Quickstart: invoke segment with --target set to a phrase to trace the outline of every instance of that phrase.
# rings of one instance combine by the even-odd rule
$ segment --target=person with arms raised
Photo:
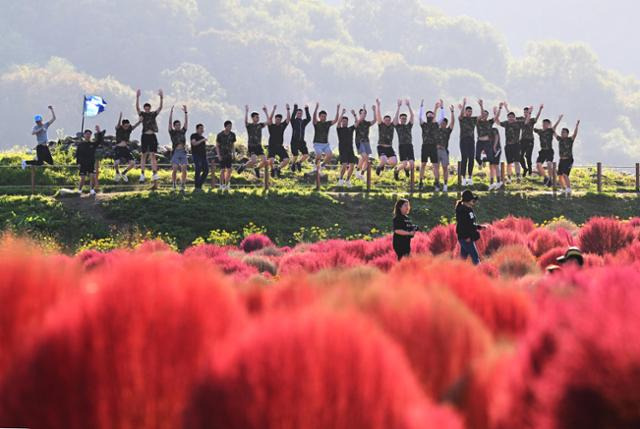
[[[436,135],[439,125],[435,118],[434,112],[438,109],[440,102],[436,102],[434,110],[426,112],[426,120],[423,120],[424,108],[424,99],[421,103],[419,113],[419,121],[422,133],[421,164],[419,179],[419,189],[421,192],[424,188],[424,180],[427,162],[431,162],[434,176],[434,188],[437,193],[439,190],[439,167],[437,155]]]
[[[260,116],[258,112],[252,112],[250,121],[248,117],[249,107],[247,104],[245,107],[245,123],[247,132],[248,144],[248,152],[249,160],[244,164],[238,167],[238,173],[240,174],[248,168],[254,168],[254,172],[257,178],[260,178],[260,169],[265,167],[267,162],[262,145],[262,131],[266,124],[260,121]],[[262,107],[267,118],[269,117],[266,106]]]
[[[326,111],[320,111],[318,115],[319,103],[316,103],[313,115],[314,135],[313,143],[316,161],[316,170],[317,174],[321,173],[322,166],[329,163],[333,156],[329,142],[329,131],[331,127],[337,123],[340,117],[340,104],[337,105],[336,115],[333,121],[328,121]]]
[[[120,112],[117,124],[115,128],[116,134],[115,136],[116,140],[115,152],[114,156],[115,178],[116,184],[121,180],[124,182],[128,182],[127,174],[135,165],[133,156],[129,147],[130,141],[130,136],[133,130],[141,123],[141,118],[136,124],[132,125],[128,119],[122,119],[122,112]],[[121,172],[119,167],[122,165],[126,165],[125,170]]]
[[[393,148],[394,126],[390,115],[385,115],[383,119],[381,112],[380,100],[376,99],[375,113],[376,121],[378,125],[378,144],[377,149],[379,160],[379,164],[375,171],[378,176],[384,171],[385,167],[394,168],[397,163],[397,158]]]
[[[409,111],[409,119],[405,113],[399,114],[399,113],[403,100],[398,100],[398,106],[394,120],[394,125],[398,138],[398,145],[400,158],[400,162],[396,166],[394,170],[394,178],[399,181],[399,172],[404,171],[406,176],[410,177],[410,171],[415,168],[415,157],[412,139],[412,129],[414,121],[414,114],[408,99],[404,100],[404,101]]]
[[[521,154],[520,163],[523,169],[523,177],[527,175],[531,176],[533,167],[532,160],[532,155],[534,147],[534,127],[541,115],[544,105],[540,105],[538,112],[535,118],[531,117],[533,110],[533,106],[527,107],[524,110],[524,118],[517,118],[523,122],[521,136],[520,146]]]
[[[373,121],[369,121],[366,119],[367,115],[366,106],[364,105],[359,111],[359,115],[355,123],[356,131],[355,137],[356,139],[356,147],[360,157],[356,171],[356,177],[361,180],[365,179],[365,173],[369,167],[370,157],[372,153],[369,135],[370,127],[376,123],[375,116]],[[375,111],[375,106],[371,108],[374,113]]]
[[[496,123],[499,116],[502,105],[497,109],[494,107],[493,111],[494,117],[490,119],[489,117],[489,113],[484,107],[484,103],[481,98],[478,102],[480,109],[480,115],[477,119],[476,123],[476,127],[478,139],[476,146],[476,160],[481,166],[483,161],[481,157],[482,152],[486,154],[491,153],[492,139],[492,132],[493,124]],[[473,180],[471,176],[466,183],[462,183],[463,186],[469,186],[473,185]]]
[[[272,111],[267,120],[269,134],[268,149],[268,160],[271,170],[271,175],[277,178],[281,177],[282,169],[288,165],[290,159],[286,149],[284,147],[284,133],[291,120],[291,113],[289,104],[286,104],[287,117],[283,121],[283,116],[280,114],[275,114],[277,108],[274,104]],[[279,165],[275,166],[276,158],[277,156],[279,159]],[[274,119],[274,113],[275,115],[275,122]]]
[[[220,167],[221,171],[220,176],[220,190],[222,191],[231,189],[230,182],[233,162],[235,151],[236,136],[234,132],[232,132],[232,122],[228,120],[224,124],[224,129],[216,136],[216,150],[217,156],[220,162]]]
[[[473,108],[467,105],[467,100],[465,97],[459,106],[460,114],[459,118],[460,128],[460,142],[461,164],[460,173],[462,182],[462,186],[473,185],[472,179],[474,167],[474,154],[476,150],[475,145],[475,130],[478,118],[473,115]]]
[[[83,138],[78,144],[76,151],[76,158],[79,168],[80,181],[79,186],[80,193],[82,193],[87,176],[88,176],[90,184],[90,195],[94,196],[96,193],[96,176],[95,167],[96,163],[95,156],[96,148],[103,142],[105,131],[100,129],[100,127],[96,125],[95,129],[96,131],[95,137],[93,141],[91,140],[92,134],[91,130],[85,130],[83,134]]]
[[[22,160],[22,168],[25,169],[27,165],[42,166],[45,162],[53,166],[54,162],[48,146],[48,128],[55,122],[56,118],[55,112],[53,106],[48,106],[52,116],[50,120],[44,123],[42,115],[35,115],[34,119],[35,125],[32,130],[32,135],[36,136],[37,143],[36,150],[36,158],[30,161]]]
[[[141,151],[141,157],[140,166],[141,170],[140,183],[144,183],[146,179],[145,176],[145,170],[147,158],[150,158],[153,173],[152,177],[152,181],[156,182],[160,178],[157,174],[157,160],[156,155],[158,148],[157,132],[159,131],[157,121],[157,117],[161,111],[163,106],[163,91],[160,89],[158,93],[160,100],[158,108],[154,111],[151,110],[151,104],[145,103],[142,111],[140,108],[140,101],[141,91],[139,88],[136,93],[136,110],[142,122]]]
[[[536,162],[538,172],[541,177],[543,177],[543,184],[547,186],[552,186],[552,181],[548,174],[552,171],[552,167],[554,159],[553,140],[556,134],[555,131],[564,116],[561,115],[553,126],[550,119],[543,119],[543,128],[535,128],[534,132],[539,135],[540,149]],[[547,170],[544,169],[544,163],[547,167]]]
[[[342,186],[346,185],[349,189],[351,186],[351,179],[357,159],[354,152],[354,140],[355,126],[349,126],[349,120],[346,114],[346,109],[343,109],[341,119],[336,128],[338,137],[339,147],[339,155],[341,167],[339,177],[338,186]],[[356,117],[355,111],[352,111],[354,118]],[[346,183],[344,179],[346,172]]]
[[[455,125],[455,109],[453,105],[450,106],[451,118],[449,122],[445,117],[440,121],[439,128],[436,130],[435,137],[437,152],[438,165],[441,166],[443,174],[443,180],[442,191],[446,193],[448,192],[448,182],[449,174],[448,170],[449,162],[449,143],[450,137]],[[439,108],[444,110],[444,106],[438,104],[435,113],[437,114]],[[436,182],[435,191],[439,192],[439,184]]]
[[[177,172],[180,168],[181,174],[180,190],[184,191],[186,183],[188,159],[187,161],[186,140],[186,134],[188,126],[188,117],[187,106],[183,104],[182,109],[184,113],[184,125],[178,120],[173,120],[174,107],[172,105],[169,120],[168,130],[172,144],[172,156],[171,160],[172,168],[172,185],[174,191],[177,187]]]
[[[195,133],[190,135],[191,150],[194,166],[195,173],[194,182],[194,186],[197,191],[201,190],[204,183],[205,182],[209,172],[209,166],[207,158],[207,152],[206,148],[207,138],[204,137],[204,124],[196,124]]]
[[[560,160],[558,166],[558,172],[560,184],[564,189],[565,196],[570,196],[572,191],[571,188],[570,178],[569,178],[574,161],[573,156],[573,145],[577,137],[580,123],[578,119],[573,133],[570,137],[570,132],[568,128],[562,128],[560,136],[556,136],[559,146],[559,156]]]
[[[305,139],[305,131],[306,127],[311,121],[311,117],[308,105],[304,105],[304,109],[306,117],[303,120],[303,114],[302,109],[299,109],[297,104],[294,104],[294,114],[291,120],[291,125],[292,131],[290,145],[291,153],[293,157],[291,164],[291,172],[302,171],[302,164],[308,159],[309,155],[307,145]]]

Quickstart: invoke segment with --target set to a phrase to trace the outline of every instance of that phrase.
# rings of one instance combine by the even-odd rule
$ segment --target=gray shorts
[[[173,151],[173,154],[171,159],[171,163],[174,165],[186,166],[188,163],[187,158],[187,154],[185,149],[177,149]]]
[[[369,141],[359,141],[357,149],[358,149],[358,153],[361,154],[371,155],[372,153],[371,145]]]
[[[438,161],[441,165],[446,166],[450,165],[449,164],[449,154],[447,150],[442,148],[438,148],[437,151]]]
[[[314,143],[313,145],[316,156],[318,156],[322,154],[332,154],[331,148],[329,143]]]

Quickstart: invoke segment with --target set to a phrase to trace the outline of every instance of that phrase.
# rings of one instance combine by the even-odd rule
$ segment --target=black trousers
[[[534,147],[534,140],[522,140],[520,144],[520,150],[521,148],[520,156],[520,163],[523,169],[527,170],[531,173],[533,164],[532,161],[532,155]]]
[[[38,144],[36,148],[36,159],[26,162],[27,165],[35,165],[39,166],[44,164],[45,162],[53,166],[54,162],[52,156],[49,149],[47,145],[42,145]]]
[[[410,246],[404,246],[394,245],[393,247],[396,254],[398,258],[398,260],[400,260],[404,257],[409,256],[411,251]]]

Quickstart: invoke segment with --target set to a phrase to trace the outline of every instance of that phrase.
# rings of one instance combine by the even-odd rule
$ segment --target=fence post
[[[636,185],[635,188],[636,192],[640,192],[640,163],[636,163],[635,166],[636,178],[636,182],[635,180]]]
[[[600,193],[602,192],[602,164],[601,162],[597,162],[597,192]]]
[[[413,194],[414,192],[415,180],[415,165],[411,165],[410,178],[410,194]]]
[[[36,179],[36,173],[35,166],[33,165],[30,166],[31,174],[31,189],[32,193],[35,193]]]
[[[500,162],[500,176],[499,181],[504,183],[506,172],[506,166],[504,161]]]
[[[321,183],[320,166],[322,164],[316,164],[316,191],[320,191],[321,187]]]
[[[460,198],[462,190],[462,177],[461,175],[462,165],[461,161],[458,161],[457,164],[457,187],[456,185],[457,191],[457,198]],[[447,167],[444,168],[448,168],[448,165]]]
[[[269,190],[270,182],[270,174],[269,163],[266,163],[264,167],[264,190],[267,191]]]
[[[371,174],[372,168],[370,160],[369,159],[367,163],[366,178],[366,192],[370,192],[371,190]]]
[[[555,197],[557,190],[557,163],[553,161],[552,166],[552,175],[551,173],[552,187],[553,194]]]

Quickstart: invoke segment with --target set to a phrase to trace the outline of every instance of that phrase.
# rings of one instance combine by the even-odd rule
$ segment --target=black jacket
[[[305,133],[305,129],[307,125],[311,122],[311,116],[308,107],[305,107],[306,118],[302,119],[295,118],[296,113],[298,109],[297,103],[294,107],[294,116],[291,120],[292,133],[291,136],[291,142],[304,141]]]
[[[476,223],[476,218],[473,209],[459,202],[456,207],[456,231],[458,239],[465,240],[470,238],[473,242],[479,240],[480,236],[479,231],[482,227]]]

